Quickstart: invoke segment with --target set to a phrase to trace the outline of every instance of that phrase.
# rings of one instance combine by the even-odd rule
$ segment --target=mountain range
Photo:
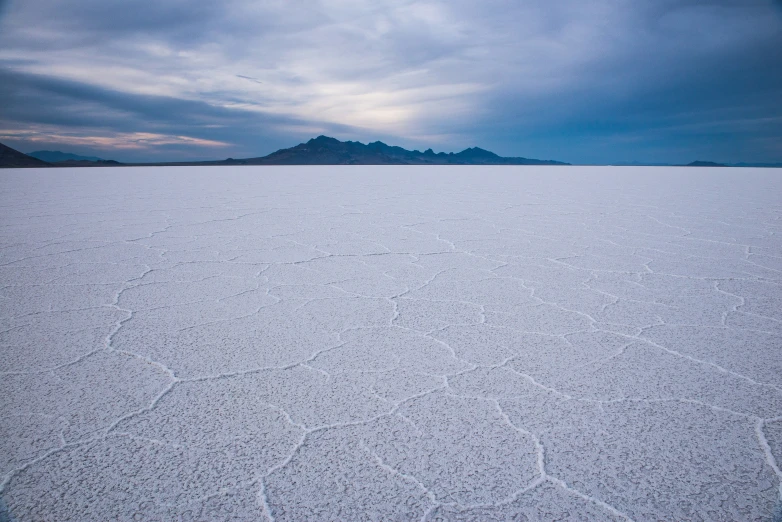
[[[58,151],[52,151],[42,150],[28,153],[28,155],[49,163],[55,163],[67,161],[90,161],[94,162],[105,161],[101,158],[90,156],[83,156],[75,154]]]
[[[476,147],[469,148],[457,153],[436,153],[430,148],[422,152],[389,145],[379,141],[366,144],[354,141],[342,141],[326,136],[319,136],[306,142],[287,149],[281,149],[266,156],[241,159],[230,158],[223,160],[187,162],[121,163],[116,161],[58,151],[36,151],[26,155],[0,143],[0,168],[42,167],[173,166],[265,165],[545,165],[570,165],[560,161],[531,159],[522,157],[503,157],[487,150]],[[695,161],[685,166],[701,166],[782,167],[780,163],[774,164],[721,164],[705,161]],[[623,165],[660,166],[668,164],[634,162]]]
[[[393,165],[461,164],[466,165],[567,165],[567,163],[549,160],[541,160],[518,157],[502,157],[489,151],[476,147],[466,149],[458,153],[436,153],[430,148],[423,152],[416,150],[411,151],[397,146],[391,146],[379,141],[367,144],[351,141],[344,142],[323,135],[291,148],[279,150],[267,156],[233,161],[237,164],[261,165]]]
[[[379,141],[367,144],[351,141],[343,142],[327,136],[319,136],[308,141],[287,149],[281,149],[266,156],[240,159],[229,158],[224,160],[187,162],[124,163],[87,156],[83,156],[57,151],[35,151],[26,156],[31,159],[29,166],[54,166],[58,167],[140,165],[172,166],[221,165],[437,165],[568,165],[567,163],[550,160],[541,160],[518,157],[502,157],[489,151],[475,147],[466,149],[458,153],[435,153],[431,148],[423,152],[388,145]],[[6,165],[0,161],[0,166],[23,166],[20,164]]]

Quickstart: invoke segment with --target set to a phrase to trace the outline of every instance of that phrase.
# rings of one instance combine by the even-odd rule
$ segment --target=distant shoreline
[[[388,145],[378,141],[366,144],[350,141],[343,142],[326,136],[321,136],[287,149],[281,149],[266,156],[240,159],[228,158],[223,160],[138,162],[128,163],[83,156],[57,151],[37,151],[27,155],[0,143],[0,168],[83,168],[106,167],[168,167],[223,166],[275,166],[386,165],[503,166],[605,166],[628,167],[692,167],[713,168],[717,167],[750,168],[781,168],[782,163],[749,163],[725,164],[699,160],[686,164],[645,163],[641,162],[597,164],[574,164],[552,160],[543,160],[520,157],[503,157],[479,147],[469,148],[457,153],[436,153],[430,148],[423,152]],[[70,158],[60,161],[44,161],[44,158]]]

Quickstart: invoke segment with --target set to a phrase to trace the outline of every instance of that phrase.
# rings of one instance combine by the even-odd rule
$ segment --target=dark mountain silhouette
[[[342,142],[332,137],[320,136],[294,147],[279,150],[267,156],[240,160],[228,159],[225,164],[268,165],[414,165],[439,164],[488,165],[568,165],[561,162],[523,158],[506,158],[480,148],[470,148],[458,153],[434,153],[431,148],[423,152],[416,150],[411,151],[397,146],[391,146],[379,141],[366,144],[350,141]]]
[[[261,165],[320,165],[401,164],[409,163],[400,159],[398,155],[391,155],[387,153],[390,148],[374,147],[351,141],[344,142],[324,136],[319,137],[287,149],[281,149],[267,156],[243,160],[246,164]]]
[[[49,167],[52,166],[48,163],[22,153],[0,143],[0,168],[14,168],[37,167]]]
[[[729,165],[724,164],[707,161],[695,161],[683,166],[694,167],[726,167]]]
[[[99,167],[122,166],[122,163],[112,160],[102,160],[100,159],[96,161],[90,160],[85,160],[67,159],[69,160],[60,161],[50,164],[55,167]]]

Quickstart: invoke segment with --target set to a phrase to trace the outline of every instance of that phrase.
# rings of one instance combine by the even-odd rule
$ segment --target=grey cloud
[[[187,136],[193,138],[230,142],[234,146],[219,153],[241,157],[265,154],[289,145],[291,140],[299,139],[296,133],[279,129],[300,125],[314,125],[311,121],[305,121],[289,116],[215,106],[199,100],[190,100],[161,96],[130,94],[58,78],[32,74],[16,73],[0,69],[0,98],[6,102],[0,112],[0,127],[24,129],[34,125],[60,126],[66,129],[87,131],[146,132]],[[315,123],[325,132],[340,133],[355,133],[356,129],[326,122]],[[136,161],[171,151],[167,150],[132,153],[124,152],[123,159]],[[219,157],[215,151],[190,151],[189,157],[199,159]],[[154,159],[167,159],[159,156]]]

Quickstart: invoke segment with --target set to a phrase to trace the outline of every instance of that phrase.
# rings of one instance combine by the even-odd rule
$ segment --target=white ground
[[[770,520],[779,499],[782,450],[782,174],[779,170],[612,168],[409,168],[405,167],[221,168],[0,171],[0,488],[6,519],[17,520],[296,520],[413,519]]]

